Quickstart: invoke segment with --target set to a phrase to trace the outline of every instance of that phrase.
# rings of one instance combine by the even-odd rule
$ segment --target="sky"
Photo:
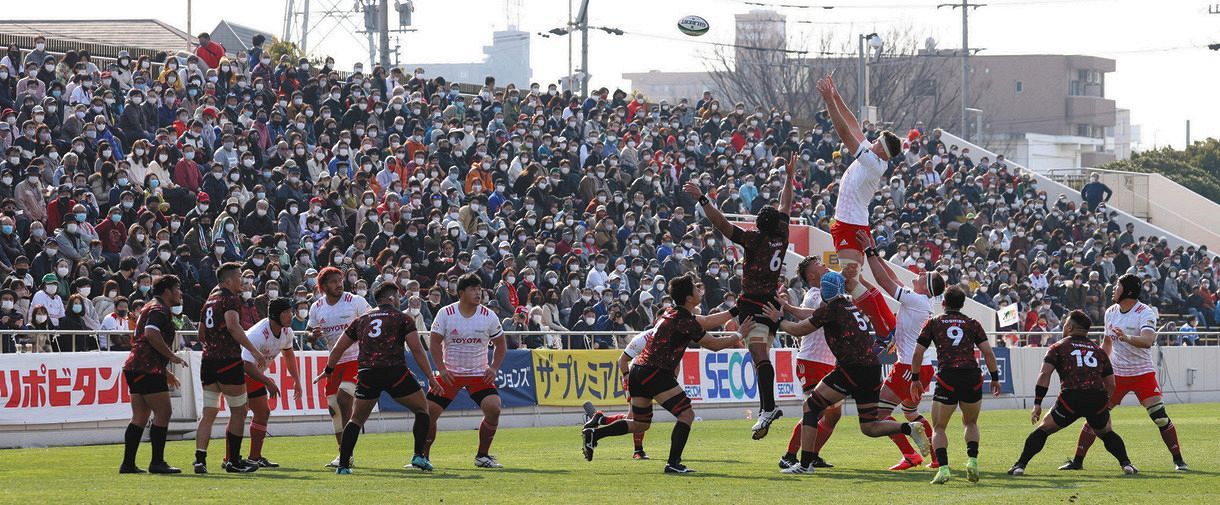
[[[970,46],[984,49],[984,54],[1083,54],[1116,59],[1116,72],[1107,76],[1106,96],[1132,112],[1132,124],[1140,127],[1140,147],[1184,146],[1186,121],[1191,120],[1191,138],[1220,137],[1220,106],[1214,83],[1220,82],[1220,52],[1206,49],[1207,44],[1220,42],[1220,14],[1209,15],[1209,2],[1201,0],[975,0],[988,5],[970,12]],[[622,28],[627,34],[619,37],[593,30],[590,36],[591,86],[626,87],[622,73],[649,71],[704,71],[715,42],[733,42],[733,15],[767,7],[787,15],[790,46],[797,47],[828,30],[845,39],[902,24],[936,39],[940,48],[961,47],[961,11],[935,7],[939,0],[591,0],[590,25]],[[399,35],[403,62],[472,62],[482,60],[482,46],[491,44],[491,32],[513,24],[533,34],[561,26],[568,20],[569,0],[415,0],[414,32]],[[5,2],[6,19],[155,18],[186,30],[188,0],[147,1],[143,0],[50,0],[39,2]],[[213,29],[221,19],[282,35],[286,0],[203,0],[192,2],[192,33]],[[333,17],[318,24],[310,36],[310,53],[334,56],[342,69],[357,61],[367,61],[367,41],[349,27],[336,27]],[[568,38],[534,36],[531,40],[533,77],[537,82],[552,82],[568,72]],[[711,30],[703,37],[686,37],[676,30],[676,21],[689,13],[707,18]],[[323,17],[321,11],[335,5],[349,11],[356,0],[310,0],[313,22]],[[752,5],[757,3],[816,6],[809,8]],[[579,64],[579,41],[576,37],[572,53]]]

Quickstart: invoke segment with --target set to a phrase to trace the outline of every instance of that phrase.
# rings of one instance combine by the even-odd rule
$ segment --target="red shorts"
[[[855,225],[842,222],[833,219],[830,227],[830,231],[836,252],[847,249],[863,251],[864,247],[859,241],[857,237],[857,231],[871,232],[870,227],[865,225]]]
[[[833,370],[835,366],[814,361],[799,359],[797,361],[796,374],[801,382],[803,391],[807,394],[813,391],[813,390],[821,380]]]
[[[341,383],[346,382],[354,384],[357,383],[358,367],[358,362],[354,360],[336,365],[326,382],[325,392],[326,396],[336,395],[339,391]]]
[[[497,394],[496,387],[494,382],[487,382],[483,376],[453,376],[453,385],[449,386],[442,384],[440,388],[428,392],[428,396],[433,400],[446,406],[453,400],[461,389],[465,388],[477,404],[483,398],[490,394]]]
[[[903,363],[896,363],[892,369],[883,386],[888,388],[903,402],[909,404],[916,404],[920,399],[911,397],[910,365]],[[934,368],[930,365],[925,364],[921,366],[920,373],[920,379],[922,386],[922,392],[927,392],[935,374]]]
[[[1111,404],[1118,405],[1125,396],[1130,392],[1134,392],[1141,403],[1149,397],[1160,396],[1162,394],[1154,371],[1140,375],[1134,376],[1121,376],[1115,375],[1115,388],[1111,397]]]

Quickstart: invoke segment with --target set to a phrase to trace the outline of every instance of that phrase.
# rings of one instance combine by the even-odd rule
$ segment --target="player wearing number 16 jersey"
[[[782,416],[782,411],[776,408],[774,395],[775,383],[775,371],[769,357],[770,345],[778,329],[778,322],[762,317],[766,306],[780,306],[776,298],[777,291],[784,285],[782,278],[784,261],[789,241],[789,215],[792,205],[795,176],[795,153],[792,159],[783,165],[786,171],[786,179],[778,207],[766,206],[759,211],[755,224],[755,230],[745,230],[730,223],[694,183],[687,183],[684,190],[698,200],[703,211],[716,229],[730,240],[744,248],[742,292],[738,298],[738,321],[752,317],[757,323],[746,337],[758,380],[760,409],[757,422],[752,427],[752,438],[757,440],[766,436],[773,421]]]
[[[1176,471],[1187,471],[1188,467],[1182,456],[1176,430],[1165,409],[1152,358],[1151,347],[1156,343],[1157,310],[1137,300],[1141,292],[1141,282],[1137,276],[1128,274],[1120,278],[1113,295],[1115,304],[1109,307],[1105,314],[1105,331],[1102,347],[1110,357],[1114,367],[1115,387],[1109,403],[1116,408],[1128,393],[1134,393],[1158,429],[1163,440],[1173,459]],[[1075,457],[1059,469],[1064,470],[1081,470],[1086,453],[1097,437],[1087,424],[1081,432]]]
[[[480,303],[483,296],[482,282],[478,274],[470,273],[461,277],[457,285],[458,301],[440,309],[433,322],[430,331],[430,351],[437,368],[439,386],[428,392],[429,410],[432,421],[430,436],[425,451],[426,457],[436,436],[436,421],[462,389],[466,389],[472,400],[478,404],[484,415],[479,428],[479,443],[474,462],[477,468],[502,468],[496,458],[488,453],[496,432],[501,411],[501,401],[494,381],[506,354],[506,342],[500,319],[492,311]],[[489,365],[488,346],[495,348]]]
[[[1079,309],[1071,312],[1063,329],[1065,338],[1057,342],[1048,349],[1035,386],[1035,404],[1031,417],[1034,423],[1042,422],[1027,438],[1020,458],[1008,471],[1009,475],[1024,476],[1028,462],[1043,448],[1048,437],[1083,417],[1104,444],[1107,450],[1115,457],[1126,474],[1138,473],[1128,457],[1124,441],[1111,428],[1109,399],[1115,387],[1114,373],[1109,356],[1087,336],[1092,320]],[[1061,384],[1061,392],[1055,405],[1049,415],[1042,419],[1041,403],[1048,392],[1051,373],[1058,373]]]
[[[984,330],[979,322],[961,313],[966,297],[964,290],[957,286],[951,286],[944,293],[943,306],[946,313],[926,322],[920,333],[909,366],[909,370],[921,370],[925,350],[935,344],[938,358],[937,388],[934,397],[932,415],[935,428],[932,441],[939,472],[931,483],[944,484],[950,479],[946,429],[953,412],[959,405],[962,411],[968,460],[966,465],[967,477],[970,482],[977,482],[979,478],[977,459],[979,443],[978,417],[982,395],[982,378],[974,352],[976,346],[982,354],[990,372],[992,395],[998,397],[1000,390],[1000,379],[994,354]],[[931,377],[913,371],[910,375],[910,395],[914,396],[924,391],[923,380],[931,381]]]

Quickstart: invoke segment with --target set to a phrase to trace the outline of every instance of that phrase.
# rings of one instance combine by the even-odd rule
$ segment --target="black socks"
[[[1039,429],[1035,429],[1026,439],[1024,448],[1017,464],[1023,467],[1038,453],[1042,450],[1048,437],[1047,433]]]
[[[967,448],[967,456],[971,458],[977,458],[979,450],[979,441],[974,441],[972,442],[966,442]]]
[[[1120,465],[1127,465],[1131,463],[1126,450],[1124,440],[1116,433],[1111,431],[1103,435],[1097,435],[1103,442],[1105,448],[1109,452],[1117,459]]]
[[[427,449],[427,441],[431,425],[430,415],[426,411],[422,413],[415,413],[415,418],[413,426],[414,446],[414,453],[418,455],[423,455]]]
[[[123,466],[135,466],[135,460],[139,445],[143,434],[144,428],[133,424],[129,424],[126,429],[124,437],[124,442],[125,446],[123,460]]]
[[[775,409],[774,389],[775,375],[775,371],[772,364],[769,360],[761,361],[756,364],[756,373],[758,380],[760,404],[760,409],[764,411],[770,411]]]
[[[676,465],[680,464],[682,454],[690,433],[691,425],[678,421],[674,427],[671,436],[671,445],[668,463],[672,465]]]
[[[340,468],[351,468],[351,457],[362,427],[350,421],[345,426],[342,435],[342,440],[340,446]]]
[[[164,449],[165,449],[168,427],[163,427],[152,425],[149,430],[150,434],[150,440],[152,451],[152,455],[151,462],[156,463],[164,463]]]
[[[625,435],[628,431],[628,421],[624,419],[619,420],[594,430],[593,435],[593,440],[596,441],[608,437]],[[689,425],[687,429],[689,430]]]

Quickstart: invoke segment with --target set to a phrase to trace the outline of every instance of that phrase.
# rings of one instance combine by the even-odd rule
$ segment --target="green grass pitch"
[[[321,466],[335,456],[333,437],[271,437],[266,442],[264,454],[284,466],[250,475],[228,475],[218,468],[224,440],[214,440],[210,467],[214,474],[199,477],[190,473],[193,441],[170,442],[166,458],[187,472],[178,476],[118,475],[121,445],[0,451],[0,503],[289,503],[295,505],[315,503],[515,503],[554,504],[631,502],[679,504],[734,503],[952,503],[1132,503],[1176,505],[1220,502],[1220,404],[1169,405],[1192,473],[1177,473],[1155,427],[1139,406],[1118,407],[1113,421],[1141,474],[1125,477],[1099,442],[1090,453],[1084,472],[1059,472],[1055,468],[1073,453],[1080,422],[1050,438],[1045,450],[1029,465],[1027,477],[1015,478],[1003,474],[1016,458],[1031,427],[1027,411],[987,411],[981,417],[981,483],[971,484],[964,479],[964,448],[959,424],[950,424],[950,460],[956,478],[945,486],[928,485],[934,471],[922,469],[898,473],[884,470],[897,460],[897,450],[888,439],[870,439],[859,433],[855,417],[844,417],[822,455],[837,467],[804,476],[781,476],[776,465],[794,421],[790,416],[779,420],[766,440],[750,441],[750,420],[695,422],[684,462],[700,472],[689,476],[664,475],[662,470],[669,443],[670,423],[657,423],[645,442],[652,461],[632,461],[630,436],[603,440],[592,463],[581,458],[577,426],[499,431],[492,451],[506,468],[492,471],[473,467],[476,431],[441,432],[434,448],[432,475],[404,469],[410,449],[410,432],[361,436],[353,476],[337,476]],[[148,465],[149,447],[143,443],[138,461],[141,467]]]

